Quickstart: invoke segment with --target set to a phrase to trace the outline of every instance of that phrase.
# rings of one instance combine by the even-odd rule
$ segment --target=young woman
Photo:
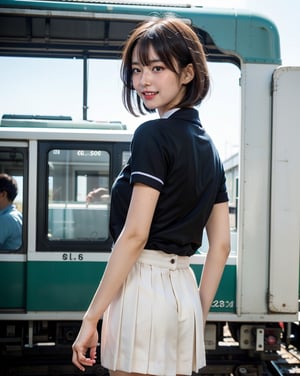
[[[199,105],[209,90],[209,80],[205,56],[203,49],[195,32],[183,22],[174,18],[147,21],[133,31],[124,49],[121,72],[124,85],[123,98],[125,107],[133,114],[157,111],[160,118],[146,122],[139,126],[133,136],[130,159],[112,187],[110,228],[114,243],[110,259],[100,284],[84,317],[79,334],[73,345],[73,363],[80,369],[94,364],[98,340],[97,325],[99,319],[103,316],[101,344],[101,361],[103,366],[109,369],[112,376],[131,375],[189,375],[205,366],[204,325],[221,277],[230,247],[228,200],[223,167],[213,143],[201,125],[195,105]],[[201,244],[204,226],[208,234],[209,248],[199,289],[189,263],[189,257],[194,254]]]

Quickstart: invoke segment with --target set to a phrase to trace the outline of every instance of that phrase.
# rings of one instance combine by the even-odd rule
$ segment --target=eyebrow
[[[151,59],[153,60],[149,60],[149,65],[154,63],[158,63],[158,62],[162,63],[162,60],[160,59]],[[136,65],[141,64],[137,61],[132,61],[132,65]]]

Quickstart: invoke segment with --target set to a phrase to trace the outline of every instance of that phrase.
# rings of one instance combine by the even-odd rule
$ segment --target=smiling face
[[[170,69],[162,62],[152,46],[150,44],[148,55],[147,64],[143,65],[139,57],[138,45],[133,49],[132,60],[132,81],[133,87],[142,100],[144,104],[148,109],[152,110],[156,109],[160,116],[169,110],[170,110],[179,106],[185,93],[186,87],[185,85],[193,79],[194,74],[192,65],[189,64],[179,72],[179,68],[177,73]]]
[[[161,114],[173,108],[185,108],[200,105],[203,99],[207,94],[210,83],[205,54],[198,36],[192,28],[180,19],[168,17],[154,19],[144,22],[134,29],[125,45],[122,53],[121,78],[123,83],[122,98],[125,108],[134,116],[144,115],[148,112],[152,112],[156,110]]]

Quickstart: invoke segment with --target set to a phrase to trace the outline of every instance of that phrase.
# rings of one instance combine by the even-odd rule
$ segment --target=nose
[[[149,86],[150,84],[151,79],[150,78],[150,71],[147,69],[143,69],[142,73],[141,71],[140,81],[141,85],[145,86]]]

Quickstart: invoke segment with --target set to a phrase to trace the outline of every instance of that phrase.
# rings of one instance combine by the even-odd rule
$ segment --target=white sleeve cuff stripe
[[[154,176],[153,175],[138,171],[134,171],[136,172],[132,172],[131,175],[142,175],[150,178],[159,182],[160,184],[164,185],[164,182],[160,179]]]

